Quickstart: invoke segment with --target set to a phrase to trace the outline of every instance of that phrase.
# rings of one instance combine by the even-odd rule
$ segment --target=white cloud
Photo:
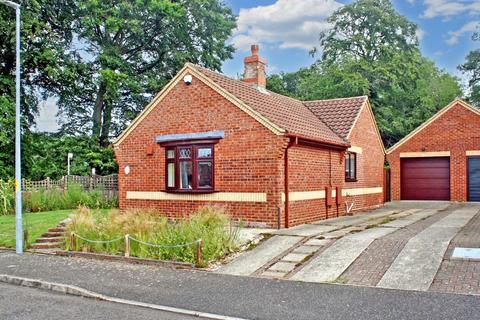
[[[422,15],[422,17],[427,18],[431,18],[440,17],[449,18],[457,15],[464,14],[475,15],[480,14],[480,0],[459,0],[455,1],[443,0],[424,0],[425,10]]]
[[[464,25],[459,29],[455,31],[449,31],[448,33],[448,37],[445,41],[447,44],[452,45],[458,44],[460,39],[463,35],[474,31],[477,30],[480,24],[480,21],[472,21]]]
[[[279,0],[271,5],[241,9],[239,15],[237,28],[233,36],[232,41],[236,48],[243,51],[247,51],[250,45],[254,43],[274,44],[280,48],[297,48],[309,50],[318,44],[318,37],[320,32],[328,29],[329,25],[326,20],[335,10],[342,6],[339,2],[332,0]]]

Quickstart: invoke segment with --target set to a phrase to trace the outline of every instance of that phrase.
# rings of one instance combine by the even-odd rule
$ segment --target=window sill
[[[218,192],[219,191],[211,190],[171,190],[165,189],[167,190],[162,190],[162,192],[180,194],[209,194]]]
[[[357,179],[345,179],[345,182],[356,182],[359,180]]]

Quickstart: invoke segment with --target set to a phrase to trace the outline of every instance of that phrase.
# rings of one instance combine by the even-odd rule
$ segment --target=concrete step
[[[63,237],[41,237],[43,238],[38,238],[36,241],[36,243],[48,243],[48,242],[52,243],[61,242],[65,240],[65,238]]]
[[[51,237],[61,237],[65,235],[65,233],[63,232],[47,232],[41,235],[42,238]]]
[[[43,243],[36,243],[31,246],[32,249],[46,249],[61,248],[61,243],[57,242],[47,242]]]
[[[48,232],[61,232],[63,233],[67,230],[63,227],[55,227],[57,228],[52,228],[48,229]]]

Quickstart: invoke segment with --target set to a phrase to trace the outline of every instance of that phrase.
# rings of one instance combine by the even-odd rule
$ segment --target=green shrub
[[[71,223],[67,226],[68,234],[73,232],[83,238],[103,241],[118,240],[107,243],[92,243],[77,237],[76,248],[70,248],[70,243],[66,243],[67,249],[121,255],[125,254],[125,243],[124,238],[126,234],[131,235],[130,246],[130,255],[137,257],[190,262],[195,262],[196,240],[202,239],[202,259],[205,264],[224,256],[237,249],[237,243],[239,227],[232,227],[230,219],[221,207],[205,207],[187,219],[174,221],[170,221],[165,217],[154,212],[130,210],[124,213],[112,212],[106,214],[100,211],[92,211],[84,208],[74,215]],[[142,242],[166,247],[160,248],[143,244]],[[192,245],[184,246],[177,246],[188,243]]]
[[[14,182],[12,181],[6,181],[0,180],[0,215],[12,214],[14,211],[15,202],[14,191]]]
[[[118,200],[116,197],[111,199],[104,197],[102,190],[86,191],[79,185],[71,184],[65,191],[58,189],[51,189],[47,190],[43,189],[36,191],[23,192],[23,212],[37,212],[59,210],[75,209],[79,206],[84,206],[95,209],[104,208],[113,208],[118,206]],[[4,181],[0,180],[0,215],[13,214],[15,206],[14,181]]]

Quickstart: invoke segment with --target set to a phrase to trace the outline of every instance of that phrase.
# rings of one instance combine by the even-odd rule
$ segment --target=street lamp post
[[[20,4],[15,3],[10,1],[0,0],[0,2],[15,9],[16,15],[16,107],[15,128],[16,132],[15,141],[15,197],[16,203],[15,207],[16,219],[16,252],[20,254],[23,253],[23,241],[22,218],[22,201],[21,178],[21,132],[20,115],[21,111],[20,106]]]
[[[73,157],[73,153],[68,153],[67,158],[67,176],[71,175],[70,174],[70,162]]]

